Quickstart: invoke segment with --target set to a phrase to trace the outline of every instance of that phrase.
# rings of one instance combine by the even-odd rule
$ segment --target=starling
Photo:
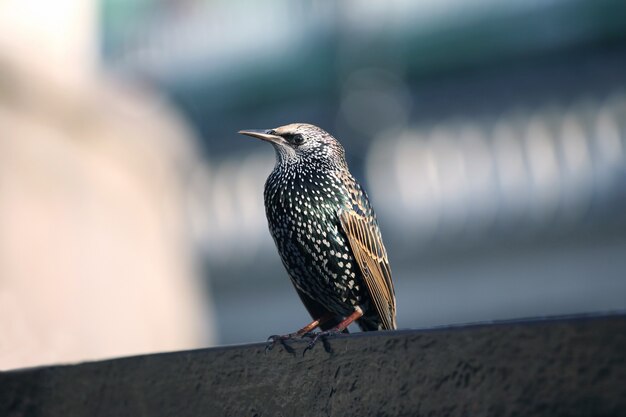
[[[238,132],[272,143],[276,152],[276,164],[265,184],[264,199],[269,228],[283,263],[300,298],[313,319],[311,323],[294,333],[282,336],[270,336],[271,343],[293,337],[312,336],[311,348],[319,337],[344,332],[354,320],[363,331],[396,329],[396,315],[395,296],[388,260],[375,215],[364,190],[349,172],[343,147],[334,137],[322,129],[310,124],[295,123],[268,130],[245,130]],[[322,331],[314,334],[310,332],[319,327]]]

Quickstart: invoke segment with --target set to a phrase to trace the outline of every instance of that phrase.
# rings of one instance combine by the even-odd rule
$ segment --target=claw
[[[268,337],[265,349],[265,353],[272,350],[276,342],[280,342],[287,352],[294,354],[294,349],[287,345],[286,340],[297,338],[301,339],[305,337],[312,338],[317,341],[317,333],[312,332],[313,330],[334,317],[331,313],[327,313],[322,316],[317,318],[296,332],[285,335],[272,335]]]
[[[313,338],[306,347],[303,352],[303,357],[306,353],[306,352],[313,349],[319,339],[321,339],[324,346],[325,351],[328,353],[332,353],[332,349],[328,340],[328,336],[340,335],[342,331],[335,329],[328,330],[312,334],[307,336]]]
[[[272,335],[268,337],[266,342],[265,351],[266,354],[273,349],[274,346],[276,342],[280,337],[279,335]]]
[[[289,334],[287,335],[272,335],[268,337],[267,342],[265,348],[265,352],[266,354],[274,348],[276,342],[280,343],[283,348],[289,353],[294,354],[295,350],[290,346],[286,342],[286,340],[292,339],[298,336],[293,334]]]

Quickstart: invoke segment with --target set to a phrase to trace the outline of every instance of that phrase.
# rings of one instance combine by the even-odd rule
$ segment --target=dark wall
[[[268,352],[259,344],[142,356],[76,365],[39,368],[0,373],[0,415],[7,416],[91,417],[140,415],[161,416],[423,416],[626,416],[626,315],[612,316],[512,322],[461,327],[372,333],[338,337],[328,340],[327,351],[321,343],[303,356],[304,342],[290,342],[295,352],[289,353],[279,346]]]

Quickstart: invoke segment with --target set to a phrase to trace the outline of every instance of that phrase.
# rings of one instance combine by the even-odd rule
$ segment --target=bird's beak
[[[248,130],[242,130],[237,133],[256,138],[273,143],[281,143],[285,140],[280,136],[269,134],[270,130],[265,130],[252,129]]]

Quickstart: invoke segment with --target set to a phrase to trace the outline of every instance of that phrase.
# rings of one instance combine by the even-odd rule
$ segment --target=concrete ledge
[[[509,322],[432,329],[371,333],[337,337],[330,340],[331,353],[326,352],[321,343],[303,357],[304,342],[293,343],[294,355],[279,347],[266,354],[262,344],[207,349],[133,357],[75,365],[45,367],[0,373],[0,416],[258,416],[498,416],[626,416],[626,314],[621,314]]]

